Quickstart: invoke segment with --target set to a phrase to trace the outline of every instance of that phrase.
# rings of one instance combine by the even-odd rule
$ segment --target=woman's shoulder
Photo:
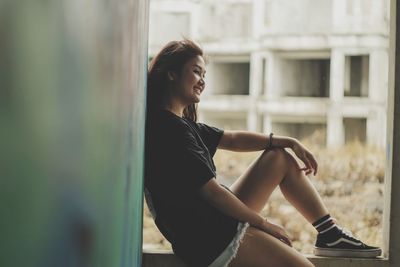
[[[187,119],[181,118],[171,112],[167,111],[161,111],[154,114],[148,116],[147,122],[147,126],[150,131],[161,135],[172,134],[180,136],[185,134],[191,131],[190,123]]]

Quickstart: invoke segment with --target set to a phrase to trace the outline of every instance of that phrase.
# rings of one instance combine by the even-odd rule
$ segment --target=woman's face
[[[180,98],[180,101],[186,105],[200,102],[200,96],[203,91],[205,87],[205,80],[204,82],[205,74],[205,63],[203,57],[197,56],[190,60],[184,65],[180,75],[176,81],[176,96]]]

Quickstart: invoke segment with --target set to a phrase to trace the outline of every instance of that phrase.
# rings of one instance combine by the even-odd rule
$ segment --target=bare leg
[[[329,213],[316,190],[309,180],[301,170],[293,157],[283,149],[274,149],[265,152],[257,159],[252,164],[246,171],[230,188],[239,199],[249,207],[258,212],[262,210],[274,189],[279,185],[282,192],[287,200],[311,223]]]
[[[311,224],[312,223],[329,213],[319,194],[304,172],[299,170],[299,166],[293,157],[289,153],[285,152],[287,158],[287,162],[290,167],[289,167],[285,177],[280,184],[281,191],[285,197]]]
[[[278,240],[272,236],[252,227],[249,227],[243,239],[236,256],[229,265],[229,267],[303,267],[312,267],[315,266],[301,254],[291,247]]]
[[[264,152],[230,188],[239,199],[252,209],[258,212],[262,210],[274,189],[279,185],[284,195],[310,222],[314,221],[327,214],[328,212],[317,192],[308,179],[300,169],[293,157],[283,149],[276,149]],[[236,256],[228,267],[244,266],[255,267],[281,267],[287,267],[291,266],[296,267],[307,267],[314,266],[303,255],[274,237],[255,228],[249,227],[243,239]]]

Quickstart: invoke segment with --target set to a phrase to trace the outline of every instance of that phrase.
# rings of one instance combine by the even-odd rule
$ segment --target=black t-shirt
[[[190,266],[209,266],[227,246],[233,238],[236,232],[238,223],[236,219],[225,215],[205,201],[199,194],[199,189],[211,179],[216,178],[216,169],[212,158],[216,150],[223,133],[220,129],[180,117],[169,111],[164,110],[148,118],[146,126],[145,163],[145,185],[147,193],[147,200],[149,207],[155,211],[155,222],[160,231],[171,243],[175,254],[181,258]]]

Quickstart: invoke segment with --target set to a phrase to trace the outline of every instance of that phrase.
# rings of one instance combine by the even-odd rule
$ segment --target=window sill
[[[336,258],[320,257],[309,254],[304,255],[314,264],[318,267],[335,267],[333,266],[342,267],[389,267],[389,260],[385,258],[381,257],[371,259],[355,258]],[[143,260],[142,267],[186,267],[171,251],[167,250],[152,250],[144,249],[143,252]]]

